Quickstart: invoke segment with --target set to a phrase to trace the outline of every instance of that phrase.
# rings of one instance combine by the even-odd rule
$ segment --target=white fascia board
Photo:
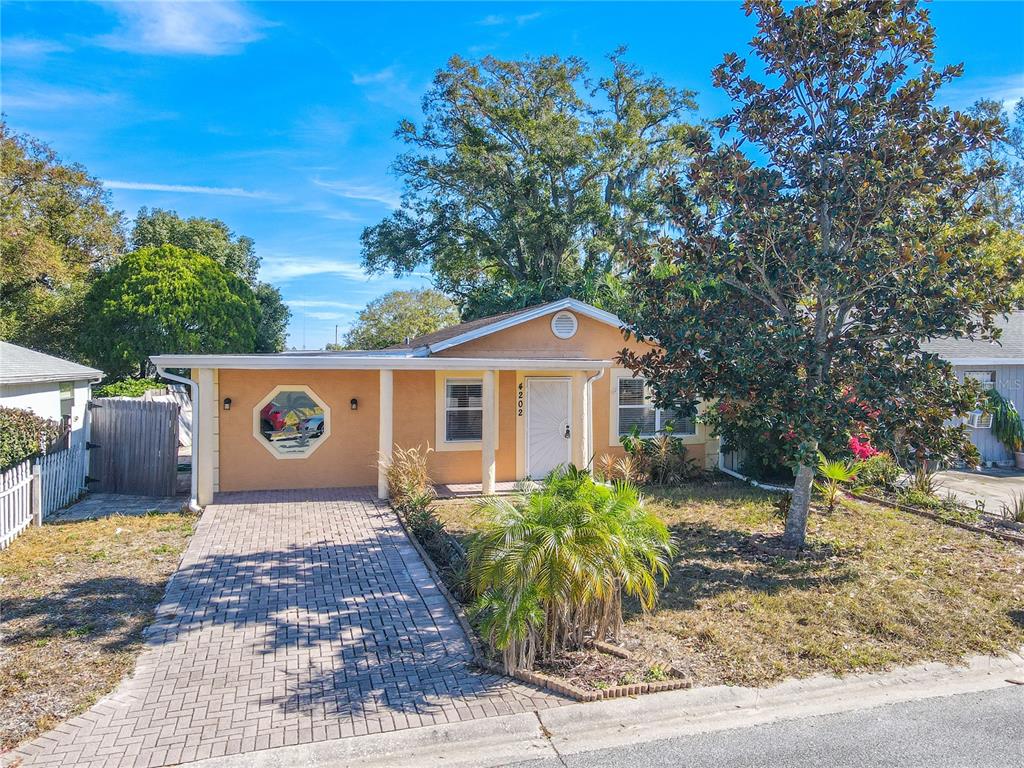
[[[541,317],[565,310],[570,310],[617,328],[623,328],[623,322],[615,315],[574,299],[563,299],[484,326],[429,346],[429,352],[435,353]]]
[[[261,355],[157,355],[150,358],[158,368],[208,368],[254,370],[376,370],[380,369],[403,370],[594,370],[610,367],[613,361],[586,359],[537,359],[487,358],[344,356],[334,357],[323,356]]]
[[[997,358],[946,358],[949,363],[956,366],[1007,366],[1024,365],[1024,358],[1015,358],[1011,357]]]

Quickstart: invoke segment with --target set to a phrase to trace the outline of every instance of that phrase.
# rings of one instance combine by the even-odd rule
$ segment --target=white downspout
[[[587,463],[588,469],[591,474],[593,473],[594,451],[593,422],[593,404],[592,383],[599,380],[605,376],[606,369],[602,368],[595,374],[587,378],[585,382],[587,405],[586,424],[587,424],[586,447],[586,452],[589,456]]]
[[[199,453],[198,449],[199,439],[198,419],[199,409],[199,387],[197,381],[170,373],[164,368],[157,366],[157,372],[162,377],[175,382],[185,384],[190,387],[190,395],[192,403],[192,431],[190,477],[190,492],[189,509],[197,513],[202,509],[198,503],[198,463]]]

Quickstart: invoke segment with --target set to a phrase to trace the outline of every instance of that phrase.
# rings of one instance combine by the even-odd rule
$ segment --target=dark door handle
[[[570,429],[569,425],[566,425],[565,430],[564,437],[567,439],[571,438],[570,437]]]

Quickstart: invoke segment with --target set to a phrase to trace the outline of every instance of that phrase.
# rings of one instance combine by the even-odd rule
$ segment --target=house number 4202
[[[523,416],[524,400],[524,384],[520,382],[518,385],[517,398],[517,416]]]

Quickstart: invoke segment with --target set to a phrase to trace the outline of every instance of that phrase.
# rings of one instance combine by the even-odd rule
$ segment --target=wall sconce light
[[[358,401],[355,397],[350,400],[350,408],[354,411],[358,409]]]
[[[228,412],[231,408],[232,402],[232,398],[223,398],[223,409]]]

